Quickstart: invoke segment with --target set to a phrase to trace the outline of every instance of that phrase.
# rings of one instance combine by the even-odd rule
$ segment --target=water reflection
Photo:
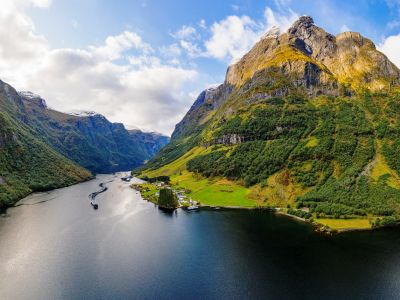
[[[160,210],[151,203],[142,200],[139,194],[118,178],[108,175],[100,175],[96,180],[49,193],[32,195],[20,203],[39,203],[35,205],[24,205],[8,210],[9,217],[0,219],[0,299],[208,299],[248,299],[400,299],[399,277],[400,273],[400,233],[396,229],[371,232],[350,233],[331,237],[315,234],[310,226],[266,211],[214,210],[202,210],[196,213],[179,210],[168,212]],[[115,179],[108,184],[108,190],[97,196],[101,208],[96,211],[91,209],[87,196],[98,189],[99,183]]]

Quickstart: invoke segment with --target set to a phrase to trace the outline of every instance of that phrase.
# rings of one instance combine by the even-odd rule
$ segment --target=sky
[[[316,24],[333,34],[351,30],[359,32],[374,41],[378,48],[400,67],[400,0],[361,0],[357,1],[337,0],[232,0],[228,1],[206,0],[112,0],[1,0],[0,21],[0,79],[12,85],[18,90],[29,90],[42,96],[50,107],[64,112],[80,110],[95,111],[104,115],[111,121],[124,123],[127,128],[140,128],[147,131],[156,131],[169,135],[203,89],[223,83],[227,67],[245,54],[264,33],[274,25],[286,30],[300,15],[311,15]]]

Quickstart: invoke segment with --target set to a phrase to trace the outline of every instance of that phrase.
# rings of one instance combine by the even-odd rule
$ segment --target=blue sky
[[[300,15],[311,15],[317,25],[334,34],[349,30],[357,31],[370,38],[396,63],[400,65],[400,0],[316,1],[267,0],[263,1],[243,0],[220,1],[136,0],[5,0],[5,5],[0,17],[0,78],[20,89],[29,89],[42,95],[50,106],[63,111],[76,110],[94,110],[103,114],[112,121],[120,121],[130,127],[136,126],[169,134],[202,89],[222,82],[228,65],[241,57],[267,29],[276,24],[284,30]]]
[[[282,0],[278,1],[270,0],[245,0],[219,1],[207,0],[203,1],[163,0],[118,0],[114,1],[100,0],[54,0],[49,10],[44,10],[32,7],[29,12],[35,23],[38,32],[44,34],[49,40],[53,47],[84,47],[90,44],[101,44],[107,36],[117,34],[124,30],[130,30],[138,33],[151,45],[160,47],[175,42],[171,34],[177,31],[184,25],[192,26],[199,29],[198,23],[202,20],[209,26],[231,15],[246,15],[255,20],[263,20],[265,7],[269,7],[278,13],[288,15],[291,10],[299,15],[311,15],[317,24],[333,34],[339,33],[346,28],[352,31],[357,31],[370,38],[377,44],[381,43],[387,36],[400,34],[400,16],[399,11],[400,1],[372,0],[347,1],[343,0],[326,0],[318,1],[312,0],[298,1]],[[216,60],[200,59],[198,66],[202,72],[208,73],[210,77],[221,80],[230,61],[226,58]],[[204,29],[204,37],[208,36]]]

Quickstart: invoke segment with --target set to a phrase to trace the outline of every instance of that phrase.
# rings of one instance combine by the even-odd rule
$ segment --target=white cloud
[[[229,16],[225,19],[212,25],[211,30],[212,36],[204,43],[207,50],[207,55],[219,59],[225,59],[227,58],[234,62],[248,52],[261,36],[269,29],[274,26],[278,27],[285,31],[298,17],[297,14],[290,10],[285,14],[274,12],[271,8],[267,7],[264,13],[264,19],[261,23],[256,21],[247,16]]]
[[[247,16],[230,16],[213,24],[209,29],[203,19],[196,27],[186,25],[171,35],[177,40],[170,45],[154,48],[137,33],[128,30],[114,36],[107,37],[102,45],[92,45],[81,49],[71,48],[52,49],[45,37],[36,33],[33,21],[25,14],[25,9],[30,6],[45,8],[52,3],[48,0],[4,0],[0,14],[0,76],[18,89],[30,90],[40,94],[46,99],[50,106],[62,111],[77,110],[93,110],[103,114],[112,121],[135,125],[144,129],[155,130],[170,134],[174,126],[181,118],[194,99],[189,95],[192,90],[199,90],[202,80],[210,83],[210,78],[197,74],[195,61],[186,58],[208,57],[231,61],[240,58],[264,33],[270,26],[288,27],[297,15],[291,11],[277,13],[266,7],[264,20],[256,21]]]
[[[31,3],[35,6],[41,8],[46,8],[50,6],[52,2],[52,0],[29,0],[27,1]]]
[[[400,34],[398,35],[390,36],[383,41],[378,47],[378,49],[382,52],[395,64],[400,68]]]
[[[196,28],[190,25],[184,25],[176,32],[169,34],[176,39],[177,43],[173,44],[175,48],[171,48],[163,47],[162,52],[167,54],[176,51],[175,59],[183,53],[190,58],[207,57],[226,61],[233,62],[241,58],[264,34],[268,30],[274,26],[281,28],[282,31],[286,30],[299,16],[294,12],[287,8],[282,7],[289,4],[290,0],[277,0],[276,5],[280,7],[279,13],[268,7],[265,8],[263,19],[260,21],[256,21],[245,15],[241,16],[233,15],[219,21],[215,22],[208,28],[204,19],[200,20]],[[233,10],[239,10],[238,6],[232,5]]]
[[[118,35],[107,37],[103,45],[91,46],[81,49],[68,48],[51,49],[47,40],[36,33],[33,22],[24,12],[24,7],[31,5],[46,7],[51,1],[20,2],[19,7],[10,1],[6,11],[3,7],[0,14],[0,77],[20,90],[30,90],[42,95],[51,107],[62,111],[79,110],[92,110],[103,114],[112,121],[135,125],[143,129],[154,130],[169,134],[191,104],[188,87],[198,75],[195,70],[181,67],[171,58],[171,63],[163,62],[155,55],[156,51],[135,32],[125,31]]]
[[[160,67],[162,64],[160,58],[156,57],[157,56],[144,55],[140,55],[138,56],[128,56],[127,58],[130,64],[133,65],[141,67],[147,66],[145,67]]]
[[[189,57],[193,58],[198,57],[203,55],[203,53],[202,51],[197,44],[189,41],[183,40],[180,41],[180,47],[181,45],[182,49],[186,50],[187,53]]]
[[[246,16],[239,17],[237,16],[229,16],[220,22],[214,23],[211,28],[212,36],[209,40],[205,42],[205,46],[209,55],[219,59],[223,59],[227,56],[236,59],[240,57],[254,44],[255,40],[259,37],[259,33],[257,31],[257,24],[250,18]]]
[[[177,40],[178,44],[175,43],[171,46],[175,48],[167,48],[163,49],[166,53],[169,49],[171,55],[173,50],[177,54],[181,55],[182,52],[185,52],[189,58],[194,58],[202,56],[203,52],[200,47],[199,42],[202,36],[198,33],[197,29],[192,26],[188,25],[183,25],[179,30],[171,34],[170,34],[173,38]],[[200,20],[199,27],[205,26],[205,20]],[[179,47],[179,52],[178,50]]]
[[[295,20],[299,18],[299,15],[291,10],[290,9],[285,12],[287,13],[279,13],[272,10],[271,8],[267,7],[264,12],[265,21],[266,23],[264,27],[267,30],[274,26],[279,28],[282,30],[280,31],[285,31],[292,25]]]
[[[281,10],[286,9],[289,5],[291,2],[291,0],[274,0],[274,2],[277,8]]]
[[[160,47],[160,53],[164,56],[170,58],[172,57],[173,58],[179,57],[181,55],[182,51],[179,45],[175,43],[172,44],[168,46],[164,46]]]
[[[179,30],[174,33],[170,34],[176,39],[180,40],[184,39],[182,40],[190,39],[188,40],[198,39],[199,37],[197,33],[197,31],[194,27],[187,25],[183,25]]]
[[[32,2],[24,1],[6,1],[2,5],[0,12],[0,69],[2,78],[9,81],[19,84],[26,78],[32,69],[36,68],[41,62],[43,56],[48,52],[48,44],[46,39],[42,36],[35,34],[35,28],[31,19],[24,14],[20,12],[21,7],[25,7],[32,4]],[[41,3],[43,6],[45,3]]]
[[[133,32],[125,31],[119,35],[115,36],[110,36],[106,38],[105,45],[100,47],[96,47],[92,46],[90,47],[94,52],[96,54],[111,60],[116,60],[121,58],[121,56],[125,51],[133,49],[140,50],[146,53],[153,52],[153,50],[149,44],[145,43],[139,35]]]

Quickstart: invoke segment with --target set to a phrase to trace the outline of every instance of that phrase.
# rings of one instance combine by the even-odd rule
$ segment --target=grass
[[[174,188],[181,188],[188,189],[191,191],[188,195],[194,200],[199,201],[201,205],[210,206],[229,206],[252,207],[258,206],[256,201],[248,197],[250,190],[234,182],[219,178],[215,178],[211,180],[202,177],[198,177],[192,173],[184,170],[180,175],[176,175],[171,177],[172,184]]]
[[[189,197],[198,202],[203,206],[230,207],[241,207],[245,208],[266,207],[266,206],[283,208],[296,206],[296,196],[305,194],[310,188],[306,188],[298,184],[288,169],[284,169],[272,175],[266,180],[264,184],[258,184],[248,188],[244,187],[240,181],[231,181],[224,178],[216,177],[210,179],[193,173],[186,170],[186,165],[189,160],[199,155],[210,153],[211,148],[195,147],[176,160],[156,170],[150,170],[144,171],[142,175],[146,175],[152,177],[164,175],[170,176],[172,189],[186,189]],[[371,229],[370,218],[332,219],[334,218],[317,218],[313,220],[318,223],[340,231],[348,229]],[[371,173],[372,180],[378,180],[383,175],[388,174],[392,176],[387,181],[389,185],[393,184],[391,180],[398,180],[398,176],[387,164],[384,157],[378,151],[376,158],[376,163],[372,166]],[[143,192],[143,197],[147,199],[153,197],[156,192],[155,185],[150,185],[149,189]],[[311,137],[308,141],[307,147],[314,147],[318,145],[319,139]],[[339,163],[334,162],[334,176],[339,177],[341,172]],[[303,167],[309,169],[311,165],[308,160]]]
[[[142,173],[143,176],[153,177],[160,176],[170,176],[173,188],[189,189],[190,191],[189,196],[194,200],[199,201],[201,205],[212,206],[229,206],[252,207],[259,205],[257,200],[249,198],[250,190],[234,182],[225,179],[217,178],[210,180],[206,178],[194,175],[193,173],[186,171],[186,165],[189,160],[199,155],[210,153],[211,148],[195,147],[178,159],[156,170],[149,170]]]
[[[248,197],[250,190],[234,182],[219,178],[215,178],[211,180],[203,177],[197,176],[190,172],[186,171],[186,165],[189,160],[199,155],[210,153],[211,148],[199,147],[195,147],[176,160],[156,170],[146,170],[140,175],[149,177],[164,176],[170,176],[172,187],[175,188],[187,189],[191,191],[188,195],[194,200],[199,201],[201,205],[212,206],[229,206],[254,207],[258,205],[257,201]],[[144,196],[148,196],[145,191]]]
[[[314,221],[318,223],[329,227],[332,229],[340,230],[353,229],[369,229],[372,227],[369,219],[365,218],[345,219],[334,219],[318,218],[314,220]]]
[[[141,173],[144,176],[152,177],[163,176],[171,176],[175,174],[178,174],[186,169],[186,165],[189,160],[199,155],[206,154],[210,152],[212,148],[198,147],[194,147],[189,151],[179,158],[174,161],[155,170],[147,170]]]

